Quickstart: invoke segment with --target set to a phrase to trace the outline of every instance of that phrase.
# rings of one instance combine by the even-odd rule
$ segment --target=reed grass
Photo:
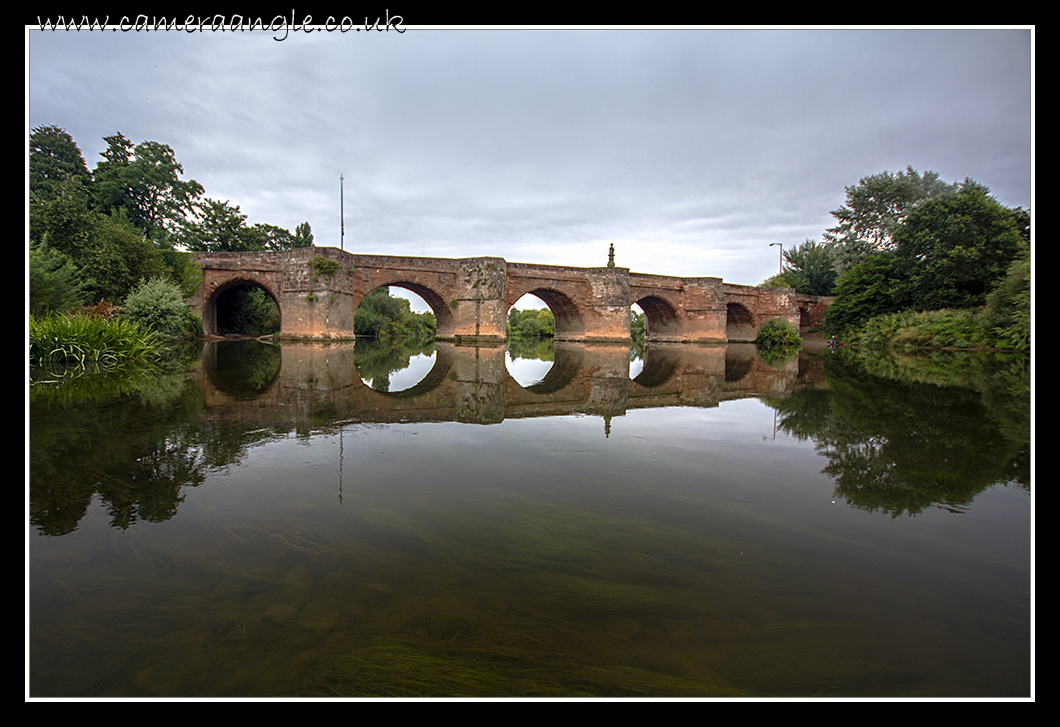
[[[119,318],[106,319],[92,316],[64,314],[30,319],[29,353],[31,366],[47,365],[107,369],[129,362],[154,358],[160,351],[163,345],[152,333],[134,322]]]

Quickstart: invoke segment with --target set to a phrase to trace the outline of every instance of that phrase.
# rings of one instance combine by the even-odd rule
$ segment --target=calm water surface
[[[652,348],[631,369],[628,350],[571,346],[543,354],[447,346],[394,353],[364,347],[223,343],[207,347],[201,364],[150,383],[31,385],[29,556],[29,689],[34,697],[429,696],[941,696],[1028,697],[1031,693],[1031,513],[1029,392],[1018,368],[951,380],[874,371],[832,354],[769,363],[740,348]],[[418,368],[411,383],[396,372]]]

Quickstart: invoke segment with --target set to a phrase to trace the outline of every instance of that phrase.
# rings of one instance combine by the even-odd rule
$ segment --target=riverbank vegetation
[[[876,348],[978,348],[1029,351],[1031,343],[1031,278],[1030,213],[1021,208],[1007,209],[989,194],[989,188],[972,179],[948,185],[934,172],[919,173],[910,167],[895,174],[887,172],[863,178],[857,185],[847,187],[847,204],[832,213],[838,224],[826,231],[821,244],[811,240],[784,254],[786,269],[761,285],[793,287],[798,293],[835,296],[825,318],[824,332],[852,345]]]
[[[283,250],[313,245],[308,221],[298,225],[293,232],[269,224],[248,225],[237,204],[204,197],[205,190],[197,181],[183,178],[183,169],[170,146],[150,140],[135,144],[119,133],[103,138],[108,146],[91,172],[72,136],[56,125],[32,128],[29,143],[30,200],[29,311],[31,318],[31,361],[53,360],[109,362],[112,366],[128,358],[121,350],[136,350],[140,358],[170,342],[202,334],[184,302],[202,283],[202,271],[193,262],[191,251]],[[243,307],[255,315],[262,301],[248,300]],[[135,323],[141,330],[142,343],[133,345]],[[98,315],[101,309],[112,310],[113,315]]]
[[[141,281],[125,300],[122,308],[104,302],[58,311],[47,311],[41,314],[31,314],[29,324],[29,362],[32,367],[47,368],[52,374],[45,380],[54,381],[75,374],[115,370],[119,368],[165,368],[165,359],[184,358],[185,344],[197,341],[201,336],[201,325],[185,305],[182,291],[175,283],[162,277]]]
[[[31,365],[91,370],[111,368],[130,361],[139,361],[156,354],[160,349],[160,341],[147,330],[133,321],[121,318],[107,318],[85,314],[61,314],[52,316],[30,318],[29,355]]]

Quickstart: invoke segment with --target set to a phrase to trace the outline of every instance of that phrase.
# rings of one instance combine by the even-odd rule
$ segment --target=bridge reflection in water
[[[600,416],[607,421],[632,409],[664,407],[714,407],[724,400],[756,396],[783,396],[798,388],[818,386],[823,379],[813,357],[802,356],[778,363],[765,363],[750,344],[711,345],[649,344],[645,349],[642,372],[630,379],[630,347],[623,345],[556,343],[554,362],[544,379],[524,389],[510,374],[505,363],[505,346],[473,347],[437,341],[432,369],[415,386],[396,393],[376,391],[363,381],[355,363],[355,343],[286,343],[281,347],[262,342],[208,342],[200,367],[192,371],[204,394],[206,419],[236,416],[246,422],[269,425],[335,421],[383,423],[449,421],[484,424],[500,423],[504,419],[582,414]],[[240,364],[253,368],[253,375],[231,371]],[[237,353],[228,347],[245,346]]]

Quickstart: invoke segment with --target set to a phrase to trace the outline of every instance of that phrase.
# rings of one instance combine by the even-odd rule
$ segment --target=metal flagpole
[[[340,173],[340,250],[344,250],[344,220],[343,177]]]

